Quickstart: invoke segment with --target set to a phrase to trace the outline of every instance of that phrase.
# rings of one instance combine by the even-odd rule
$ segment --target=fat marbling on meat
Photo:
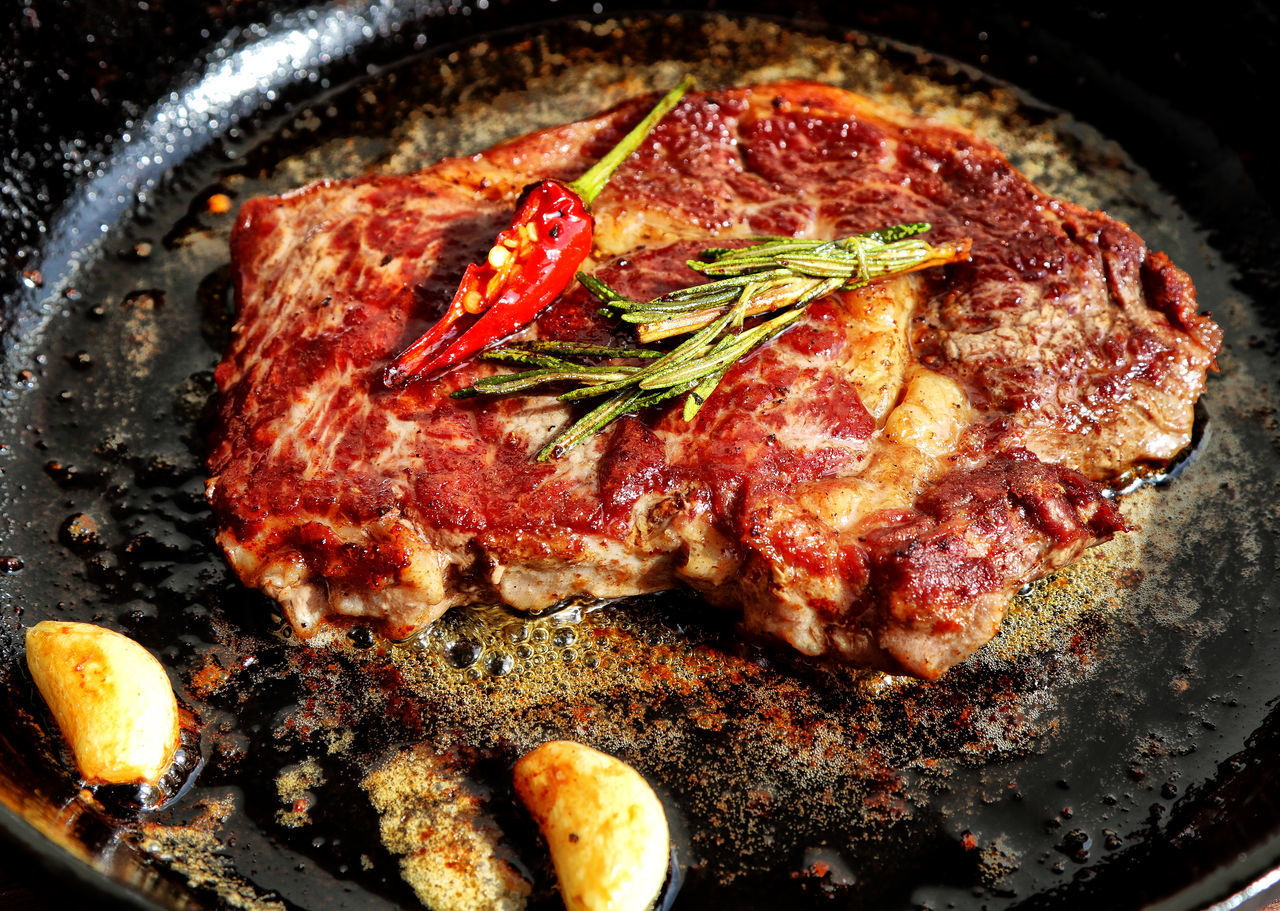
[[[532,457],[575,413],[549,396],[452,399],[448,394],[499,368],[475,359],[440,379],[388,390],[380,379],[389,361],[443,311],[466,263],[482,257],[525,185],[544,177],[573,180],[642,116],[652,99],[638,99],[591,119],[535,133],[407,175],[326,181],[244,204],[231,240],[238,316],[217,380],[221,399],[208,462],[219,541],[240,578],[275,598],[304,636],[338,616],[360,618],[400,637],[458,604],[495,599],[529,610],[579,596],[608,598],[685,586],[742,613],[745,629],[815,657],[936,677],[994,636],[1013,592],[1127,527],[1102,485],[1172,458],[1189,443],[1194,407],[1220,344],[1220,329],[1198,310],[1190,278],[1120,222],[1040,192],[990,144],[958,128],[923,120],[827,85],[789,82],[689,95],[661,124],[594,202],[595,247],[586,267],[632,297],[652,296],[701,280],[683,263],[702,248],[761,234],[830,238],[915,220],[932,222],[931,242],[972,237],[972,260],[822,299],[783,337],[736,365],[690,425],[677,404],[628,417],[561,459],[539,463]],[[599,342],[620,337],[577,285],[546,311],[528,335]]]

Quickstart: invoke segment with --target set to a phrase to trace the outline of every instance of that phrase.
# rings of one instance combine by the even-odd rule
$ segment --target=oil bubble
[[[524,623],[512,623],[506,627],[505,631],[506,637],[511,643],[520,643],[525,641],[529,635],[528,625]]]
[[[488,656],[486,664],[486,669],[489,674],[493,676],[504,676],[512,670],[514,666],[514,660],[511,655],[501,652],[495,652]]]
[[[466,639],[461,639],[446,648],[446,657],[450,665],[458,669],[470,668],[479,658],[482,650],[479,644]]]

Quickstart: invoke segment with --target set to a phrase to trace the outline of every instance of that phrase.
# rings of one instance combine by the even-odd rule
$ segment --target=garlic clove
[[[538,824],[549,847],[567,911],[643,911],[653,905],[667,876],[671,842],[662,804],[644,778],[626,763],[583,745],[567,741],[551,741],[528,753],[517,762],[514,773],[516,791]]]
[[[159,662],[139,644],[122,634],[87,623],[42,621],[26,632],[27,667],[71,748],[83,779],[93,784],[157,783],[169,767],[180,740],[178,706],[169,678]]]

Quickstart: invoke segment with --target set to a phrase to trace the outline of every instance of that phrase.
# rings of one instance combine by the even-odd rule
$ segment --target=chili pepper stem
[[[614,172],[639,146],[660,120],[675,106],[694,83],[694,77],[687,75],[667,93],[649,113],[604,156],[586,172],[568,186],[589,206],[606,184]]]

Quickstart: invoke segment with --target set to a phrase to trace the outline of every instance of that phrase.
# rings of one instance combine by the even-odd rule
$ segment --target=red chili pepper
[[[686,77],[651,110],[647,116],[587,172],[570,184],[546,179],[528,188],[510,226],[499,234],[483,265],[469,264],[453,299],[440,320],[400,354],[384,373],[384,384],[392,387],[444,370],[529,323],[566,288],[591,250],[594,221],[587,208],[615,171],[692,85],[692,77]],[[455,323],[470,313],[479,317],[444,351],[437,350]]]

